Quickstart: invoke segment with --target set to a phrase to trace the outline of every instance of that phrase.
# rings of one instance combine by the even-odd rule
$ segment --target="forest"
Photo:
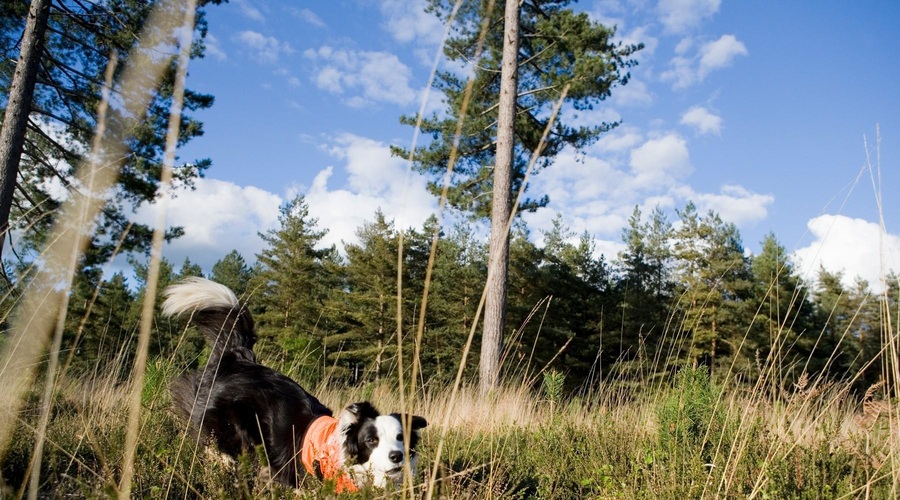
[[[533,243],[527,227],[518,223],[510,238],[509,327],[504,336],[504,370],[516,380],[546,369],[563,373],[570,393],[589,392],[597,384],[639,381],[670,376],[682,366],[707,366],[715,376],[735,376],[750,386],[762,375],[788,388],[804,374],[834,381],[848,381],[863,392],[883,376],[880,360],[882,320],[880,299],[862,279],[847,288],[840,274],[820,269],[813,287],[798,279],[785,250],[774,235],[767,236],[758,255],[747,256],[737,229],[713,213],[699,214],[691,203],[678,213],[677,226],[658,210],[644,216],[636,207],[622,238],[627,250],[609,260],[596,252],[590,235],[573,235],[558,217],[540,248]],[[393,373],[397,367],[398,247],[403,239],[401,344],[410,346],[416,332],[433,226],[400,230],[380,212],[356,231],[359,241],[339,249],[319,244],[325,232],[309,214],[302,196],[281,208],[280,227],[263,235],[268,247],[249,261],[234,250],[220,259],[207,275],[188,259],[181,263],[161,262],[160,289],[189,276],[204,276],[228,286],[251,305],[263,346],[292,366],[306,380],[330,379],[349,384],[367,384]],[[484,287],[487,248],[468,225],[442,231],[433,265],[420,362],[424,381],[439,386],[452,381]],[[74,286],[64,346],[78,374],[117,372],[127,378],[148,268],[133,258],[135,283],[120,272],[106,279],[81,277]],[[187,367],[199,361],[203,346],[199,336],[184,336],[184,326],[157,316],[150,356],[176,360]],[[891,310],[896,310],[897,278],[890,277]],[[476,348],[466,368],[469,378],[477,376]]]
[[[186,431],[172,413],[167,384],[178,374],[204,366],[210,349],[184,319],[166,319],[158,312],[167,286],[200,275],[228,286],[248,305],[257,323],[259,360],[291,376],[335,408],[359,398],[394,406],[400,393],[433,423],[423,438],[422,471],[403,496],[552,498],[615,497],[897,497],[897,325],[900,321],[900,277],[891,273],[879,284],[820,268],[812,281],[803,280],[778,236],[769,233],[751,255],[736,225],[689,202],[668,215],[660,208],[635,206],[620,238],[624,249],[616,255],[602,255],[590,233],[575,234],[560,216],[548,231],[534,232],[518,214],[545,208],[547,196],[527,190],[529,175],[551,168],[563,149],[583,150],[622,122],[583,123],[556,115],[563,104],[587,114],[628,83],[644,43],[621,43],[614,28],[602,25],[562,0],[427,2],[427,12],[453,27],[443,49],[450,67],[436,70],[432,84],[447,104],[443,114],[398,117],[427,138],[419,146],[391,148],[426,179],[441,208],[420,227],[401,227],[379,209],[341,246],[323,244],[329,228],[319,224],[302,194],[281,205],[277,227],[259,232],[265,247],[256,255],[223,254],[207,273],[189,257],[179,263],[166,259],[165,244],[185,235],[183,228],[138,223],[134,211],[191,188],[213,165],[212,158],[176,158],[176,150],[204,133],[198,112],[214,106],[214,96],[190,89],[186,65],[208,51],[206,11],[222,1],[18,0],[0,3],[0,102],[4,109],[0,164],[0,496],[241,497],[332,494],[329,485],[310,482],[307,492],[289,492],[256,473],[266,450],[226,465],[185,439]],[[458,72],[470,60],[470,75]]]

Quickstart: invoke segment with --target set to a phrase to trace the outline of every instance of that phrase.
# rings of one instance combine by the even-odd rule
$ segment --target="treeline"
[[[787,386],[805,373],[852,381],[863,389],[881,377],[882,303],[864,280],[845,288],[840,275],[821,268],[814,289],[798,278],[774,234],[765,237],[758,255],[747,257],[737,228],[714,213],[701,214],[690,204],[677,212],[677,229],[659,209],[645,216],[636,207],[622,238],[626,248],[612,261],[597,255],[590,235],[573,236],[558,217],[538,248],[521,222],[514,227],[510,245],[509,328],[504,337],[503,370],[507,379],[526,380],[547,367],[565,375],[569,389],[588,389],[603,381],[640,382],[669,374],[685,364],[707,365],[715,377],[734,373],[750,383],[761,377]],[[256,317],[263,356],[309,381],[327,377],[356,385],[394,375],[398,366],[397,289],[401,287],[403,369],[410,370],[435,220],[428,220],[422,228],[400,230],[380,212],[356,231],[358,243],[344,243],[343,251],[320,244],[327,230],[318,226],[302,196],[282,207],[278,227],[262,235],[267,246],[252,265],[234,250],[216,263],[207,277],[227,285],[248,301]],[[478,308],[486,275],[486,247],[464,224],[440,234],[425,314],[420,358],[422,382],[443,383],[454,378]],[[108,372],[116,367],[126,376],[139,317],[147,268],[132,260],[137,283],[130,286],[122,272],[103,280],[96,271],[80,275],[73,292],[64,346],[77,373]],[[184,324],[157,317],[150,355],[183,367],[201,362],[204,345],[197,334],[184,329]],[[159,289],[188,276],[203,276],[203,270],[188,259],[178,266],[163,260]],[[477,373],[479,332],[477,328],[466,366],[468,377]],[[889,310],[897,314],[898,279],[890,276]],[[398,275],[397,249],[402,231],[404,249],[402,269]]]

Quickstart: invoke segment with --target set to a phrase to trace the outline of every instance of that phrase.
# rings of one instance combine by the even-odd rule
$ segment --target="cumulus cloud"
[[[630,167],[636,176],[635,185],[645,188],[671,184],[675,180],[683,177],[692,171],[686,140],[676,134],[670,133],[659,138],[650,139],[631,152]]]
[[[433,46],[438,45],[443,37],[446,29],[439,19],[431,13],[426,12],[426,0],[384,0],[381,4],[381,11],[384,17],[383,28],[396,40],[403,42],[413,42]]]
[[[671,131],[646,137],[638,128],[622,127],[607,135],[582,155],[564,148],[551,166],[532,178],[530,190],[534,195],[547,194],[551,200],[547,208],[532,214],[522,215],[536,236],[551,228],[553,217],[559,212],[571,230],[578,234],[586,231],[596,239],[598,247],[608,258],[615,258],[622,245],[620,237],[636,204],[647,214],[657,206],[668,214],[692,200],[704,214],[708,209],[717,212],[723,219],[739,226],[756,223],[767,218],[775,197],[769,194],[758,193],[739,185],[724,185],[716,192],[697,191],[688,184],[692,166],[688,142],[681,135]]]
[[[722,35],[719,39],[701,45],[693,56],[688,56],[687,53],[694,43],[688,39],[682,40],[676,48],[677,55],[669,62],[669,69],[661,73],[660,78],[664,81],[672,81],[674,89],[683,89],[701,82],[713,71],[730,66],[738,56],[745,56],[749,53],[744,43],[740,41],[733,35]]]
[[[688,186],[682,186],[673,191],[682,199],[694,201],[702,214],[710,210],[719,214],[723,220],[734,223],[738,225],[754,223],[765,219],[768,215],[768,210],[774,201],[774,195],[755,193],[741,186],[733,185],[723,185],[718,193],[711,193],[697,192]]]
[[[682,33],[697,27],[703,20],[711,17],[718,11],[721,1],[719,0],[660,0],[657,9],[662,23],[667,33]]]
[[[227,59],[227,55],[222,48],[219,40],[214,35],[210,33],[206,37],[204,41],[205,45],[206,54],[220,61],[223,61]]]
[[[587,12],[592,21],[600,23],[606,26],[616,26],[621,27],[625,24],[623,16],[627,13],[627,11],[621,0],[595,0],[593,8]]]
[[[255,21],[265,21],[264,17],[260,10],[255,7],[249,0],[236,0],[235,2],[238,6],[243,16]]]
[[[274,37],[269,37],[254,31],[247,30],[238,33],[237,40],[251,51],[251,55],[257,62],[269,64],[277,62],[282,55],[290,55],[294,51],[288,43],[280,41]]]
[[[209,273],[213,264],[235,248],[250,263],[266,246],[258,234],[277,228],[281,204],[299,194],[304,195],[312,217],[317,218],[319,228],[328,231],[322,242],[323,247],[334,244],[342,250],[344,242],[354,243],[358,241],[355,232],[365,222],[371,220],[376,210],[380,208],[387,218],[394,220],[397,228],[420,228],[437,207],[436,199],[427,191],[424,178],[414,173],[408,173],[406,160],[390,156],[389,145],[353,134],[344,134],[332,139],[327,151],[337,160],[337,164],[321,169],[308,187],[293,187],[280,195],[251,186],[240,186],[230,182],[207,178],[196,179],[196,190],[182,192],[169,203],[168,226],[182,226],[186,234],[165,246],[164,257],[177,266],[187,257]],[[159,206],[152,205],[139,208],[136,221],[151,225],[155,224]],[[341,185],[333,186],[336,177],[347,179]]]
[[[647,105],[652,104],[653,100],[653,95],[646,83],[640,80],[632,79],[626,85],[616,88],[612,96],[612,102],[616,105],[625,107]]]
[[[237,250],[251,263],[264,246],[257,233],[276,227],[279,207],[283,201],[279,195],[251,186],[240,186],[230,182],[206,178],[195,180],[196,189],[179,193],[169,204],[167,219],[169,226],[180,226],[184,228],[185,235],[166,245],[163,255],[173,264],[178,265],[188,257],[208,272],[213,264],[233,249]],[[137,222],[155,225],[159,205],[141,206],[136,215]]]
[[[797,250],[793,254],[799,272],[808,280],[814,281],[821,265],[831,272],[843,272],[843,283],[847,286],[852,286],[857,276],[867,280],[874,291],[882,291],[881,278],[889,270],[900,271],[900,235],[884,234],[877,223],[841,215],[826,214],[809,220],[807,226],[813,240],[810,244]]]
[[[408,104],[415,100],[416,92],[408,85],[413,73],[396,55],[386,52],[357,51],[336,49],[329,46],[323,46],[316,50],[307,50],[303,55],[316,64],[312,79],[319,88],[344,97],[344,103],[354,107],[359,107],[375,102],[386,102],[402,105]]]
[[[595,144],[594,149],[599,153],[619,152],[630,150],[643,140],[643,136],[637,128],[626,126],[621,126],[608,133],[603,135]]]
[[[708,110],[699,106],[694,106],[682,115],[680,123],[694,127],[702,134],[708,134],[710,133],[718,135],[721,133],[722,123],[722,118],[712,113]]]
[[[341,242],[357,242],[355,231],[366,221],[370,220],[379,207],[388,219],[394,219],[396,228],[421,227],[429,216],[436,211],[436,200],[426,189],[425,179],[414,173],[407,174],[406,160],[390,156],[389,145],[349,133],[337,137],[328,150],[336,158],[343,161],[347,180],[344,185],[335,187],[330,185],[335,171],[335,166],[329,166],[318,173],[310,186],[304,193],[310,208],[310,214],[319,219],[319,226],[330,231],[322,243],[338,245],[341,249]]]
[[[701,47],[699,53],[700,57],[698,71],[698,75],[701,81],[713,70],[723,68],[731,65],[734,59],[739,56],[748,54],[746,46],[733,35],[728,34],[723,36],[716,40],[708,43]]]
[[[326,23],[316,14],[311,10],[304,8],[289,8],[288,11],[294,16],[306,23],[315,27],[320,28],[326,27]]]

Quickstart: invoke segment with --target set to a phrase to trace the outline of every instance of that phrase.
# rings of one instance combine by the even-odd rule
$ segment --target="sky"
[[[617,40],[644,44],[630,81],[582,120],[621,120],[621,125],[581,153],[565,150],[529,183],[530,196],[550,195],[549,206],[524,217],[538,245],[558,213],[574,233],[589,232],[609,262],[622,250],[622,230],[636,205],[646,214],[658,206],[676,223],[676,211],[692,200],[702,212],[713,210],[739,227],[747,253],[758,252],[763,238],[771,231],[791,254],[798,272],[811,281],[820,266],[844,272],[848,283],[858,275],[877,287],[882,268],[900,269],[900,198],[893,195],[900,183],[900,56],[900,2],[870,1],[745,2],[713,0],[583,0],[573,5],[599,23],[617,26]],[[425,191],[426,180],[388,152],[389,145],[411,146],[414,129],[399,123],[400,116],[442,110],[441,96],[426,87],[446,27],[424,11],[424,0],[235,0],[207,9],[208,31],[206,57],[190,63],[188,87],[215,96],[213,107],[193,114],[204,123],[205,134],[179,150],[180,162],[209,157],[214,164],[192,192],[182,192],[171,202],[168,223],[185,227],[185,236],[167,246],[163,254],[177,266],[186,256],[209,272],[213,263],[235,248],[251,263],[264,245],[258,234],[277,227],[280,204],[304,194],[311,213],[328,233],[322,243],[356,242],[355,230],[380,209],[400,227],[419,227],[436,208],[436,199]],[[137,213],[146,223],[155,220],[153,207]]]

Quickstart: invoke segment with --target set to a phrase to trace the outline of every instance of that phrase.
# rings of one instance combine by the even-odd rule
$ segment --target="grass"
[[[437,388],[423,394],[417,412],[429,419],[433,427],[424,431],[417,484],[424,485],[441,433],[434,427],[448,411],[451,416],[436,479],[440,497],[457,498],[895,498],[893,454],[896,449],[896,421],[874,391],[861,401],[847,396],[847,390],[837,385],[795,387],[795,391],[770,397],[716,384],[703,369],[683,369],[670,385],[623,398],[614,388],[599,389],[587,397],[547,399],[546,394],[523,386],[507,386],[482,398],[475,387],[463,387],[453,409],[447,407],[449,389]],[[173,415],[166,385],[174,368],[159,359],[149,365],[142,397],[141,423],[132,495],[151,498],[216,497],[246,498],[291,496],[296,493],[269,483],[257,464],[265,461],[264,450],[230,464],[205,448],[184,440],[184,424]],[[49,496],[97,497],[115,495],[124,445],[128,390],[112,379],[82,379],[61,383],[55,395],[41,468],[41,493]],[[2,464],[2,497],[19,496],[28,480],[40,400],[38,388],[27,398]],[[318,387],[313,391],[334,409],[366,396],[385,410],[396,406],[396,389],[387,383],[365,388]],[[317,499],[331,490],[310,478],[296,496]],[[362,491],[358,497],[382,497],[381,491]]]
[[[897,394],[899,355],[892,350],[883,353],[887,382],[871,388],[861,397],[851,396],[850,382],[836,384],[803,377],[790,391],[772,388],[772,370],[764,369],[761,383],[752,388],[733,378],[716,380],[701,368],[684,367],[670,380],[636,380],[628,390],[603,382],[579,397],[563,394],[564,374],[544,371],[539,390],[527,383],[510,383],[487,395],[466,384],[459,389],[428,386],[417,395],[416,411],[433,424],[424,431],[415,496],[423,496],[424,485],[433,480],[441,498],[897,498],[900,484],[898,406],[888,396]],[[260,470],[266,459],[263,448],[234,461],[224,461],[201,444],[187,440],[184,423],[173,416],[167,385],[179,368],[171,360],[153,359],[126,383],[114,372],[75,379],[47,377],[31,376],[35,368],[46,364],[40,359],[51,327],[30,324],[32,318],[53,322],[55,318],[40,311],[55,310],[43,301],[59,302],[59,276],[52,276],[16,309],[26,326],[14,329],[2,353],[10,354],[21,339],[24,346],[0,372],[0,497],[23,497],[31,478],[39,479],[38,490],[46,497],[103,497],[116,495],[155,498],[319,498],[331,496],[331,487],[309,478],[296,493],[272,483]],[[308,387],[327,405],[337,410],[352,401],[368,399],[386,410],[397,409],[397,395],[409,389],[391,385],[395,377],[367,387]],[[72,262],[83,243],[70,234],[53,252],[42,254],[48,263]],[[91,221],[97,205],[64,209],[60,221]],[[297,371],[287,360],[267,359],[267,364],[291,374]],[[377,499],[393,492],[363,490],[355,496]],[[155,71],[150,60],[130,69],[139,75]],[[894,347],[895,328],[888,323],[884,344]],[[2,319],[17,318],[8,311],[0,311]],[[140,332],[144,341],[149,333],[148,325]],[[140,102],[126,103],[140,109]]]

